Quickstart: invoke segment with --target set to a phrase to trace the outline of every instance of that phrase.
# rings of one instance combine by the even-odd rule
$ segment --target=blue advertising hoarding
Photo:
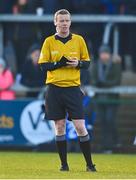
[[[54,136],[53,122],[51,121],[45,121],[43,120],[44,114],[41,107],[43,103],[43,101],[39,100],[34,101],[26,100],[17,100],[13,101],[0,101],[0,145],[4,144],[5,145],[36,145],[54,140],[55,134]]]
[[[44,119],[44,114],[42,106],[45,102],[42,100],[23,100],[3,101],[1,99],[0,104],[0,145],[13,145],[33,146],[46,143],[50,143],[54,141],[55,137],[54,127],[53,121],[48,121]],[[72,122],[67,120],[66,133],[67,138],[68,140],[72,140],[77,139],[77,136]],[[85,116],[86,124],[86,126],[89,132],[92,132],[88,129],[92,129],[94,123],[95,117],[95,113],[90,113],[92,114],[90,118],[87,117],[89,116]],[[88,98],[84,98],[83,104],[85,108],[87,103],[88,105]]]

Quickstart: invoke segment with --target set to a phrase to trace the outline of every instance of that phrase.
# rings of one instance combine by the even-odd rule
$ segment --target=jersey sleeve
[[[90,61],[90,58],[89,53],[87,47],[87,46],[84,39],[81,37],[80,42],[80,49],[81,47],[80,52],[81,52],[80,55],[80,60]]]
[[[49,43],[49,39],[48,38],[46,39],[45,40],[42,47],[40,55],[38,62],[38,64],[49,62],[50,62],[50,50]]]

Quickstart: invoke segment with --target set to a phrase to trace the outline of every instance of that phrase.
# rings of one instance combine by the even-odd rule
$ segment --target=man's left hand
[[[71,67],[77,67],[79,62],[76,58],[71,58],[73,59],[69,59],[67,63],[68,66]]]

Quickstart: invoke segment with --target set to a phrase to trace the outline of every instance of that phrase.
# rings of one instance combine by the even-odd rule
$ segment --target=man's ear
[[[54,20],[54,24],[56,27],[57,23],[56,20]]]

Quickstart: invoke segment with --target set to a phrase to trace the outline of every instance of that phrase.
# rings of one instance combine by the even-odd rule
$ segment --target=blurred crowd
[[[96,14],[135,14],[136,12],[136,5],[135,0],[129,0],[131,1],[125,0],[94,0],[96,1],[90,0],[64,0],[66,1],[60,0],[39,0],[41,1],[33,0],[1,0],[0,3],[0,13],[6,13],[4,14],[12,13],[14,14],[19,13],[21,12],[23,8],[25,8],[27,13],[36,13],[38,7],[42,7],[44,11],[43,12],[47,14],[53,13],[57,10],[61,8],[67,8],[73,14],[89,14],[87,13]]]
[[[40,13],[47,14],[53,14],[57,10],[61,8],[65,8],[69,10],[73,14],[131,14],[135,14],[136,4],[134,0],[131,0],[131,3],[126,0],[95,0],[97,1],[89,0],[68,0],[64,1],[60,0],[39,0],[41,1],[33,0],[0,0],[0,14],[15,14],[13,15],[22,14],[36,14]],[[23,73],[22,70],[24,68],[24,64],[30,53],[31,49],[35,45],[40,47],[44,40],[47,36],[54,33],[53,23],[36,23],[18,22],[12,23],[8,22],[3,24],[4,32],[4,50],[3,57],[5,60],[7,65],[12,70],[14,77],[19,73]],[[89,25],[87,24],[78,23],[72,25],[71,30],[74,33],[82,34],[87,42],[89,50],[91,51],[91,55],[96,59],[96,55],[98,54],[98,49],[102,42],[102,36],[104,29],[104,25],[98,24]],[[125,27],[122,25],[118,28],[120,28],[121,33],[120,37],[121,41],[119,48],[120,54],[130,54],[134,56],[132,59],[133,63],[135,65],[135,61],[136,54],[134,49],[136,41],[134,40],[134,36],[136,27],[131,28],[131,33],[129,30],[129,26]],[[134,65],[133,70],[136,70]],[[84,31],[85,28],[88,31]],[[129,43],[127,45],[126,41]],[[124,60],[123,65],[124,67]],[[112,46],[112,44],[109,45]]]

